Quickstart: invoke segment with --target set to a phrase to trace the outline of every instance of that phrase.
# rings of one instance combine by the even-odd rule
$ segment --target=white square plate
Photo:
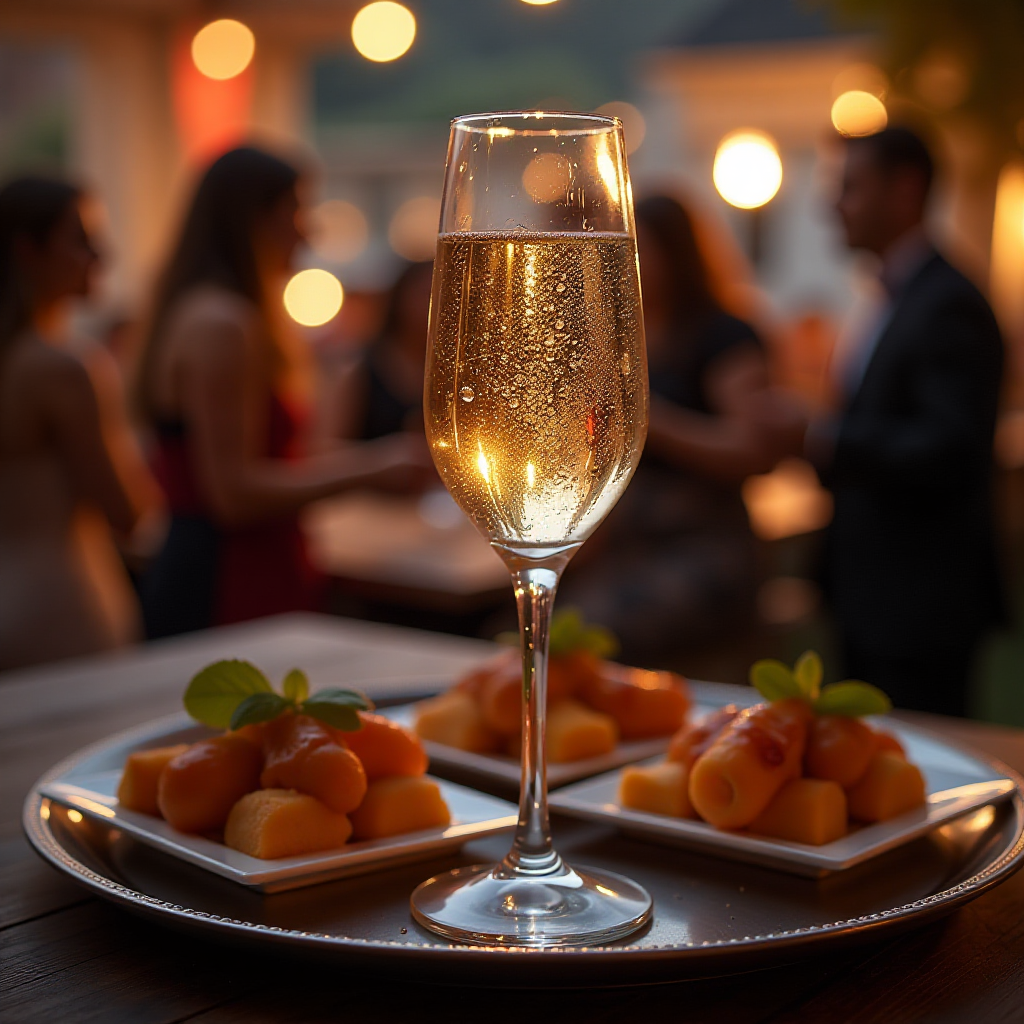
[[[617,800],[621,772],[616,770],[564,788],[550,796],[551,809],[567,815],[618,826],[622,831],[660,843],[679,846],[809,876],[819,876],[846,869],[905,843],[962,814],[1009,798],[1016,788],[1014,782],[983,761],[920,730],[887,719],[878,723],[901,739],[909,758],[925,774],[927,805],[885,822],[859,827],[834,842],[815,846],[762,837],[742,831],[721,831],[701,821],[646,813],[621,807]],[[706,713],[713,704],[695,706],[696,716]],[[734,691],[729,698],[741,703]]]
[[[549,763],[547,767],[547,782],[551,789],[665,752],[668,748],[670,736],[646,740],[620,742],[607,754],[565,763]],[[483,783],[499,782],[517,788],[520,783],[520,761],[504,755],[473,753],[439,743],[424,740],[423,744],[429,756],[431,765],[443,769],[455,769],[468,778],[474,778]],[[378,709],[379,713],[413,730],[415,719],[414,703]]]
[[[41,795],[125,833],[164,852],[246,886],[264,892],[276,892],[368,872],[434,856],[439,852],[459,847],[466,841],[514,827],[518,812],[513,804],[464,787],[437,779],[452,815],[451,825],[377,840],[349,843],[336,850],[275,860],[256,859],[210,839],[176,831],[165,820],[120,807],[115,794],[125,759],[134,750],[196,741],[215,732],[196,724],[183,714],[113,737],[95,747],[67,773],[54,775],[38,788]]]

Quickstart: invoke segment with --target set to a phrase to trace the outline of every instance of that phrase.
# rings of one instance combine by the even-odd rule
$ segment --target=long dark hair
[[[0,355],[32,323],[32,297],[16,252],[19,241],[26,239],[38,245],[44,245],[61,219],[80,198],[81,192],[71,184],[59,180],[40,177],[23,177],[12,181],[0,189]]]
[[[207,169],[196,190],[179,237],[157,287],[139,368],[139,406],[144,416],[151,417],[150,378],[160,335],[172,306],[185,292],[199,285],[215,285],[242,296],[263,309],[264,301],[252,236],[258,219],[299,182],[299,169],[274,155],[252,147],[239,147],[221,156]]]
[[[680,324],[692,323],[721,308],[712,286],[711,273],[699,242],[692,216],[677,199],[664,195],[654,195],[639,201],[635,208],[635,220],[648,231],[662,252],[669,270],[673,299],[673,319]]]

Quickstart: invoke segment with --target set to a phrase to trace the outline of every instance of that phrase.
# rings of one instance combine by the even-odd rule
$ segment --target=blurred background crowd
[[[422,375],[448,118],[474,110],[595,110],[622,118],[633,180],[652,394],[651,431],[643,461],[624,498],[568,570],[561,597],[620,635],[624,660],[737,682],[755,657],[824,650],[827,664],[885,686],[900,704],[1024,725],[1024,391],[1024,8],[1014,0],[630,0],[513,0],[409,2],[0,0],[0,344],[0,668],[16,667],[282,612],[310,609],[491,637],[515,617],[505,569],[439,486],[422,433]]]

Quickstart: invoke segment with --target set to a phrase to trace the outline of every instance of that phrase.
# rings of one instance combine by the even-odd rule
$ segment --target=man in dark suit
[[[1001,594],[995,550],[992,499],[992,446],[1003,359],[1001,337],[989,305],[979,291],[932,247],[923,225],[934,164],[923,142],[906,128],[889,128],[873,136],[848,140],[843,185],[837,206],[849,246],[876,254],[885,298],[873,325],[841,362],[839,381],[846,403],[833,429],[811,429],[808,446],[834,496],[835,511],[826,546],[826,584],[838,625],[848,673],[886,689],[897,706],[964,715],[969,672],[981,637],[1001,614]]]

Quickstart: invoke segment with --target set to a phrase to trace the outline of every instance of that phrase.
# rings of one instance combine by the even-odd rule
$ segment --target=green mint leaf
[[[804,697],[814,700],[819,696],[823,675],[823,666],[821,658],[815,650],[808,650],[802,654],[795,664],[793,673]]]
[[[317,692],[303,702],[301,706],[301,712],[343,731],[357,731],[363,726],[357,712],[372,710],[373,704],[363,695],[354,691],[342,689],[325,689]]]
[[[781,662],[773,659],[763,659],[753,664],[750,670],[750,682],[767,701],[803,696],[801,688],[793,672]]]
[[[307,676],[301,669],[293,668],[288,672],[283,681],[283,693],[287,699],[299,704],[309,696],[309,685]]]
[[[587,623],[579,609],[570,607],[561,610],[553,616],[549,634],[549,651],[552,656],[565,655],[582,649],[598,658],[608,658],[614,656],[619,650],[618,640],[610,630],[603,626]]]
[[[600,659],[607,659],[617,654],[620,648],[618,639],[611,630],[603,626],[591,625],[587,630],[581,646],[591,654]]]
[[[261,692],[249,695],[242,700],[235,709],[231,717],[230,726],[232,730],[238,729],[244,726],[269,721],[277,717],[285,710],[295,706],[292,702],[276,693]]]
[[[848,680],[838,683],[829,685],[822,688],[820,695],[814,703],[815,713],[857,717],[887,713],[892,708],[891,701],[883,691],[867,683],[856,680]]]
[[[189,715],[197,721],[215,728],[228,728],[235,710],[246,697],[256,693],[273,693],[270,683],[260,670],[249,662],[238,660],[222,660],[207,666],[198,672],[189,683],[184,696],[184,706]]]

